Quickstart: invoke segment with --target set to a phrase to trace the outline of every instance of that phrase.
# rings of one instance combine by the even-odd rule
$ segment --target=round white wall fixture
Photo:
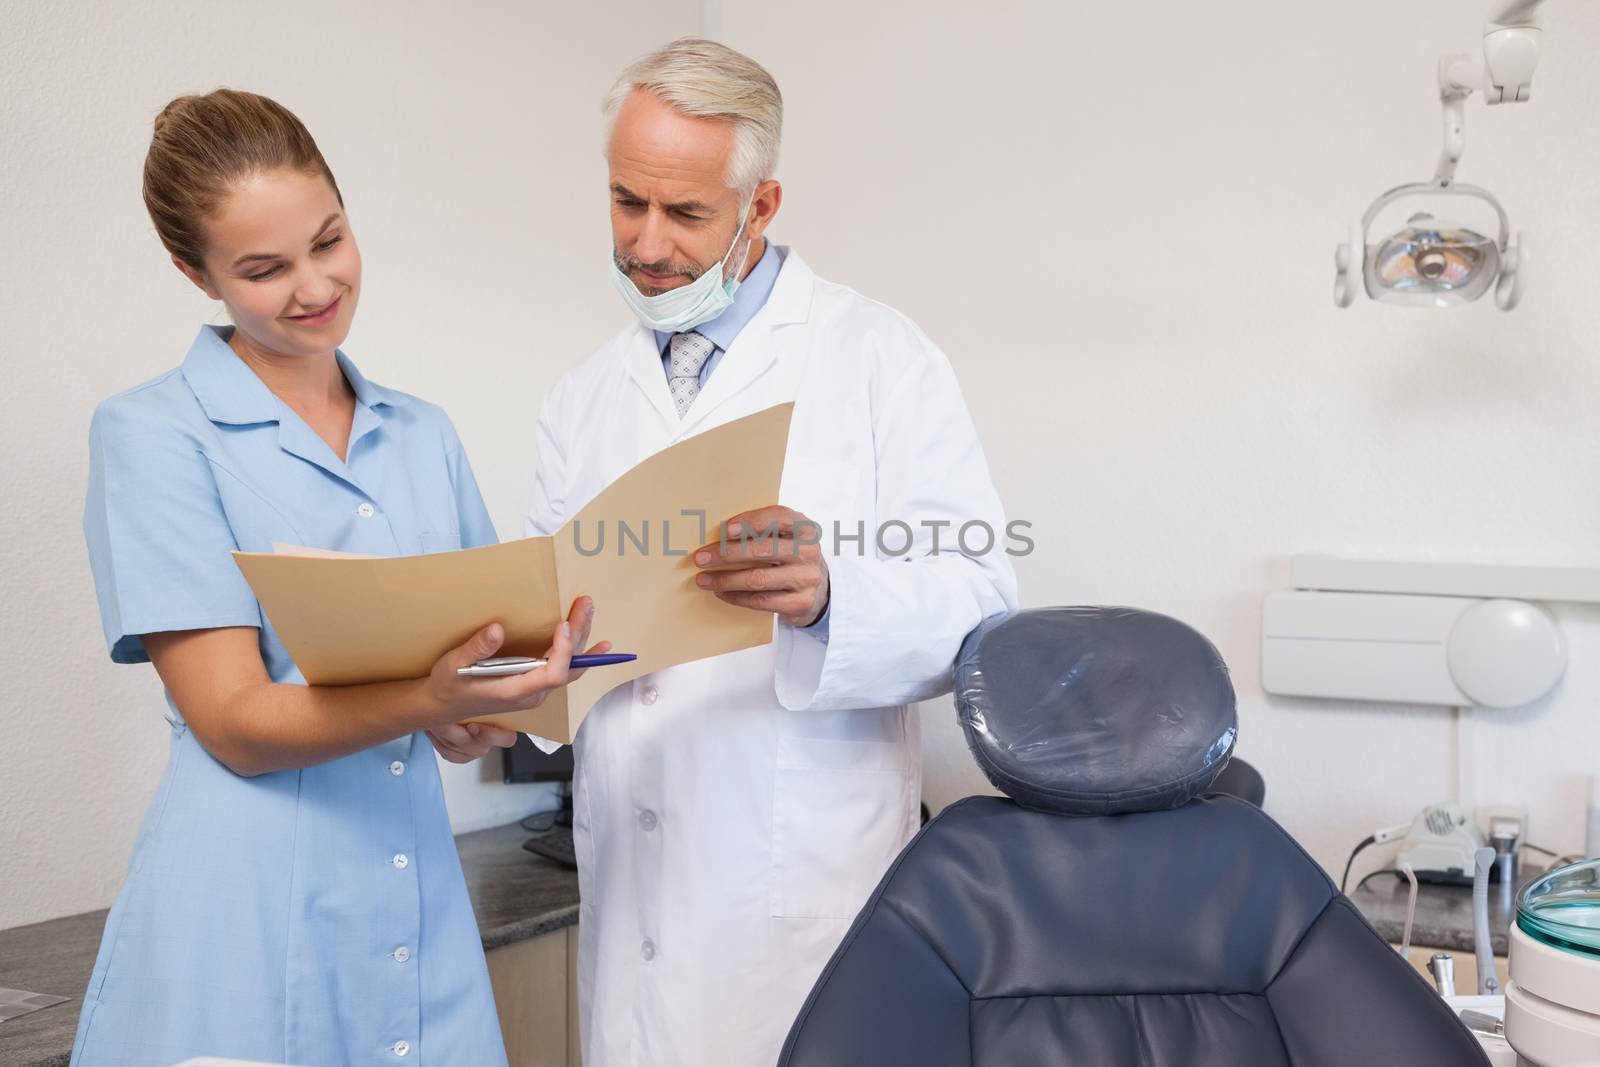
[[[1448,667],[1455,684],[1478,706],[1505,708],[1523,706],[1545,695],[1560,681],[1567,663],[1567,651],[1563,633],[1553,617],[1542,608],[1524,601],[1497,599],[1481,601],[1465,610],[1454,623],[1447,644]]]

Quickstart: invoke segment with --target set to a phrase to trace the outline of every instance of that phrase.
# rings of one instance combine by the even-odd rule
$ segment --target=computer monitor
[[[526,735],[519,734],[514,746],[503,749],[503,780],[507,783],[550,782],[571,782],[573,775],[573,755],[571,746],[563,746],[552,753],[547,754],[539,750]]]

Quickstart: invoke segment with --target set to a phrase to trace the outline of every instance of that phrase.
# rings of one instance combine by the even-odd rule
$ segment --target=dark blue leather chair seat
[[[855,923],[796,1022],[780,1062],[789,1067],[967,1067],[997,1065],[1127,1067],[1458,1067],[1485,1062],[1475,1043],[1425,981],[1375,933],[1312,860],[1262,811],[1233,797],[1213,796],[1170,811],[1070,818],[1021,808],[1006,798],[972,797],[949,807],[906,849]]]

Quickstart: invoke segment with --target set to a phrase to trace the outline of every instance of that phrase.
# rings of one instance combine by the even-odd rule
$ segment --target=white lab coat
[[[778,623],[773,644],[657,672],[616,688],[592,709],[576,739],[575,834],[581,893],[578,977],[584,1067],[769,1067],[825,962],[891,861],[917,829],[921,780],[919,726],[906,705],[950,690],[952,661],[964,636],[984,617],[1016,606],[1001,504],[947,358],[902,314],[818,277],[790,251],[766,305],[742,330],[681,422],[675,410],[653,334],[639,325],[625,330],[557,382],[539,417],[537,484],[527,532],[548,535],[628,468],[679,439],[780,402],[796,401],[779,501],[823,523],[831,577],[830,641]],[[996,534],[995,551],[976,559],[954,551],[956,529],[972,518],[986,521]],[[880,559],[875,530],[897,518],[919,534],[912,550]],[[864,557],[853,540],[832,551],[834,519],[851,535],[865,521]],[[934,556],[925,520],[949,520]],[[627,605],[599,603],[595,637],[604,637],[606,616]],[[899,549],[906,535],[896,526],[884,533],[888,549]],[[968,544],[983,547],[976,527]]]

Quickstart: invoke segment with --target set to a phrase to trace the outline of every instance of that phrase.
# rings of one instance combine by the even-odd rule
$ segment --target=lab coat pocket
[[[788,737],[780,737],[773,798],[771,914],[782,917],[852,918],[858,912],[911,832],[909,763],[906,745],[900,742]]]

